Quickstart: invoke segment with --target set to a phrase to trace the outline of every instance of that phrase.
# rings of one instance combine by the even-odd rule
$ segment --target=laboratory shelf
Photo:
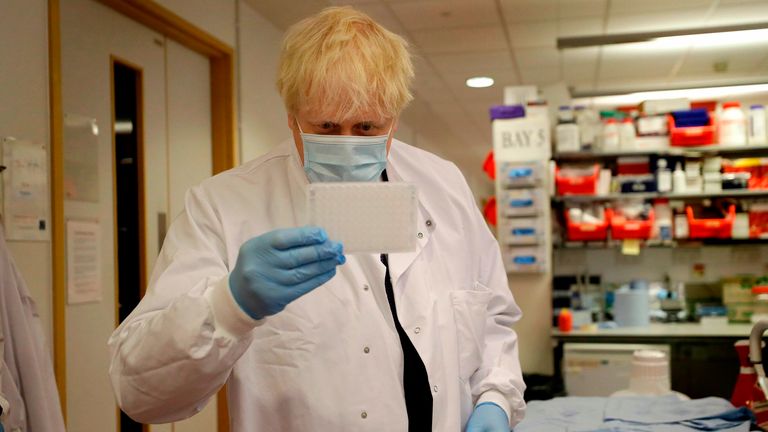
[[[557,161],[579,160],[598,159],[602,158],[606,159],[624,156],[645,156],[649,155],[670,156],[698,156],[701,154],[726,154],[730,153],[739,154],[744,154],[763,153],[768,152],[768,145],[744,145],[740,146],[730,145],[708,145],[705,146],[668,147],[670,148],[651,150],[630,150],[606,152],[600,151],[564,152],[555,153],[553,158]]]
[[[682,248],[698,248],[704,246],[764,246],[768,245],[768,239],[699,239],[695,240],[685,239],[677,239],[675,240],[662,242],[658,240],[641,241],[641,248],[663,249]],[[588,242],[567,242],[553,245],[553,250],[592,250],[621,249],[622,245],[622,241],[618,240],[612,240],[608,241]]]
[[[635,193],[600,195],[576,195],[556,196],[551,199],[555,202],[573,202],[577,203],[588,202],[603,202],[634,199],[646,199],[665,198],[673,200],[678,199],[682,200],[687,199],[703,199],[726,198],[755,198],[768,197],[768,189],[754,190],[750,189],[746,190],[733,189],[715,193],[660,193],[656,192],[644,193]]]

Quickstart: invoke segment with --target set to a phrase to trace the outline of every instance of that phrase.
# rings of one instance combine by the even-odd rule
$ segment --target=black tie
[[[428,432],[432,430],[432,420],[433,402],[427,372],[424,364],[413,344],[399,322],[389,270],[387,254],[381,254],[380,258],[386,269],[385,278],[385,290],[395,325],[400,341],[403,353],[404,366],[403,375],[403,384],[409,427],[408,432]],[[383,181],[389,181],[385,170],[382,175]]]

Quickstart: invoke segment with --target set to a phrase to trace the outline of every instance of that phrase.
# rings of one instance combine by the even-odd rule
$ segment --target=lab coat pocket
[[[462,380],[468,381],[472,374],[481,366],[482,354],[485,344],[485,328],[487,317],[487,306],[493,294],[483,285],[476,283],[473,290],[459,290],[450,292],[450,296],[456,329],[458,359],[460,376]]]

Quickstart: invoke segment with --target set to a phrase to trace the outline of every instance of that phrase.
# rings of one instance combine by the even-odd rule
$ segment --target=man
[[[399,114],[409,101],[413,70],[406,42],[351,7],[330,8],[291,27],[284,41],[277,85],[285,103],[293,139],[264,156],[207,180],[187,193],[185,211],[171,227],[153,274],[147,296],[110,338],[112,383],[121,408],[141,422],[171,422],[194,415],[227,382],[231,421],[234,431],[457,431],[507,431],[521,419],[525,409],[516,335],[510,326],[521,316],[508,288],[498,246],[479,213],[466,183],[455,165],[393,139]],[[330,181],[385,181],[414,183],[419,191],[418,249],[411,253],[344,255],[343,248],[318,227],[303,227],[307,184]]]

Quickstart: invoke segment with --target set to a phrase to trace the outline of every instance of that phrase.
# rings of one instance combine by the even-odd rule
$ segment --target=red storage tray
[[[600,168],[599,164],[595,164],[590,175],[575,177],[566,177],[561,175],[559,166],[555,169],[555,178],[558,195],[595,195],[596,192]]]
[[[668,115],[670,142],[671,146],[697,146],[715,144],[715,133],[716,129],[713,120],[713,115],[709,115],[709,124],[705,126],[681,127],[676,127],[673,115]]]
[[[579,223],[571,221],[568,214],[568,210],[566,208],[565,214],[567,241],[603,241],[607,240],[607,233],[609,222],[609,215],[607,211],[604,214],[603,222],[594,224],[588,223]]]
[[[611,208],[607,210],[609,216],[612,239],[618,240],[631,239],[650,239],[655,219],[654,209],[650,209],[648,220],[629,220],[623,216],[617,216]]]
[[[687,218],[689,227],[689,234],[690,238],[695,239],[720,238],[720,239],[731,238],[732,234],[732,228],[736,213],[735,205],[730,205],[726,217],[722,219],[694,219],[693,210],[691,206],[686,207]]]

